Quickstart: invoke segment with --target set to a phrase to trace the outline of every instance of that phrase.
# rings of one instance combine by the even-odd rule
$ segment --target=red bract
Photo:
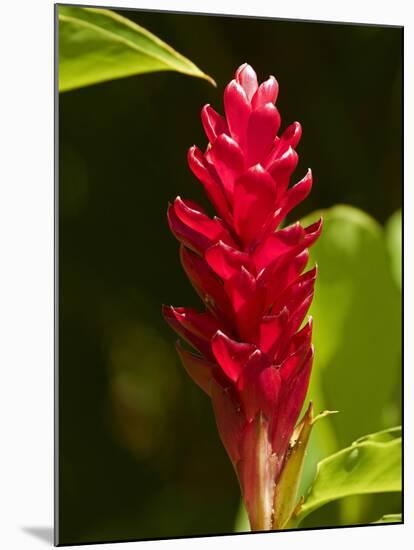
[[[311,170],[297,184],[289,187],[290,179],[299,159],[295,149],[301,136],[301,125],[295,122],[278,135],[281,119],[275,104],[279,85],[273,76],[258,86],[256,74],[250,65],[243,64],[224,91],[225,118],[208,105],[203,108],[201,118],[209,143],[204,153],[194,145],[188,152],[189,167],[203,186],[217,214],[213,219],[193,201],[177,198],[168,210],[168,221],[172,232],[181,243],[181,261],[187,275],[206,306],[204,313],[185,308],[164,307],[164,314],[167,321],[196,352],[190,351],[178,343],[178,352],[189,375],[211,397],[220,435],[238,476],[252,529],[284,528],[293,510],[284,511],[282,500],[294,500],[279,491],[286,483],[282,478],[291,455],[298,461],[295,449],[303,425],[295,427],[306,396],[313,358],[311,339],[312,326],[310,318],[302,327],[312,300],[317,268],[304,272],[308,259],[308,249],[320,235],[323,220],[304,228],[298,223],[281,228],[281,223],[294,207],[308,196],[312,185]],[[310,414],[305,417],[307,433],[312,422]],[[301,468],[295,466],[294,478]]]

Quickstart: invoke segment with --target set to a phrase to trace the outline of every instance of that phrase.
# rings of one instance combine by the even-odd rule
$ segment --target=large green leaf
[[[310,223],[323,214],[324,227],[321,237],[311,251],[311,259],[318,264],[319,270],[315,296],[311,311],[314,321],[315,360],[308,397],[314,401],[316,410],[331,409],[339,410],[339,414],[322,422],[311,437],[300,493],[305,493],[315,475],[316,465],[324,456],[328,456],[365,433],[371,433],[399,423],[401,418],[401,295],[393,279],[384,229],[367,214],[353,207],[340,205],[308,216],[303,223]],[[342,500],[337,507],[337,524],[356,522],[367,513],[366,506],[375,507],[373,499],[350,503],[350,499]],[[331,508],[326,508],[306,520],[309,526],[319,525],[321,521],[333,521]],[[382,512],[379,504],[378,513]]]
[[[296,519],[297,525],[310,513],[331,501],[355,495],[391,492],[398,492],[402,490],[401,473],[401,428],[394,428],[361,438],[348,447],[319,462],[316,477]]]
[[[150,32],[133,22],[109,10],[103,9],[66,6],[58,6],[59,32],[59,91],[65,91],[105,81],[142,73],[158,71],[175,71],[196,77],[203,78],[214,84],[214,80],[203,72],[194,64]]]
[[[388,250],[390,256],[392,273],[395,281],[399,288],[401,289],[402,283],[402,213],[400,209],[391,216],[386,225],[386,239]]]
[[[352,207],[341,205],[309,216],[305,222],[314,221],[321,213],[324,218],[324,227],[321,237],[311,251],[311,260],[318,264],[319,270],[314,301],[311,310],[314,321],[314,332],[315,358],[311,385],[308,395],[314,402],[316,410],[329,409],[338,410],[340,414],[326,420],[311,440],[327,455],[348,444],[362,434],[377,431],[400,421],[399,393],[401,366],[401,296],[392,278],[383,228],[365,213]]]

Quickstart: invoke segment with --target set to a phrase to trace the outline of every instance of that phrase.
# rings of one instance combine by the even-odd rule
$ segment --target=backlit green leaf
[[[310,388],[307,396],[314,401],[316,411],[326,409],[338,410],[339,414],[327,419],[318,430],[317,441],[322,440],[325,456],[357,439],[361,434],[374,432],[400,422],[399,392],[401,369],[401,296],[392,278],[384,231],[382,227],[365,213],[352,207],[340,205],[309,216],[304,223],[311,222],[322,214],[324,218],[324,227],[321,237],[311,250],[311,261],[318,264],[319,269],[314,300],[311,311],[314,321],[314,332],[315,358]]]
[[[401,432],[400,427],[369,435],[359,439],[350,446],[336,453],[321,461],[318,465],[316,477],[296,519],[298,524],[310,513],[331,501],[351,496],[375,493],[398,492],[402,490],[401,475]]]
[[[105,81],[138,74],[159,71],[175,71],[192,76],[205,79],[214,84],[214,80],[203,72],[194,64],[150,32],[133,22],[109,10],[93,8],[84,8],[69,6],[58,6],[59,34],[59,91],[65,91]]]

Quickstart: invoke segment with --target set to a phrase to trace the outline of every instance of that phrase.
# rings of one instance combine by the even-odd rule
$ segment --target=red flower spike
[[[304,178],[285,193],[283,200],[282,213],[283,211],[283,217],[287,216],[289,212],[305,199],[309,194],[311,190],[312,186],[312,173],[309,168],[308,172]]]
[[[189,166],[191,170],[196,177],[202,184],[210,200],[220,216],[225,220],[229,222],[231,221],[231,217],[229,205],[223,185],[215,170],[207,161],[203,156],[202,152],[195,146],[194,146],[189,149],[187,157]]]
[[[212,340],[212,351],[218,363],[230,380],[236,383],[244,367],[244,366],[250,356],[256,349],[254,345],[245,343],[240,343],[233,340],[220,331],[217,331]]]
[[[209,140],[212,144],[216,139],[221,133],[229,134],[228,126],[227,125],[226,120],[209,105],[205,105],[201,112],[201,117],[204,129]]]
[[[236,329],[242,340],[254,342],[256,338],[260,316],[263,311],[264,295],[264,289],[258,285],[254,276],[245,268],[241,267],[240,271],[233,276],[232,278],[225,282],[224,287],[230,299],[234,313]]]
[[[271,315],[262,317],[259,335],[259,346],[261,350],[265,352],[273,359],[277,350],[280,346],[280,344],[284,337],[288,329],[289,313],[288,309],[286,307],[277,315]]]
[[[235,275],[240,272],[242,267],[249,267],[251,261],[249,255],[237,249],[227,245],[221,241],[219,241],[205,251],[205,258],[208,264],[215,273],[224,281],[231,279]]]
[[[231,322],[232,316],[232,312],[230,302],[221,281],[211,269],[204,259],[190,251],[189,249],[182,245],[180,251],[181,262],[184,269],[193,286],[209,310],[213,312],[218,318]]]
[[[236,182],[233,204],[234,224],[236,230],[242,242],[248,244],[257,239],[261,229],[268,218],[274,212],[272,210],[276,195],[276,188],[275,183],[269,173],[264,170],[259,163],[245,172]]]
[[[221,384],[212,378],[210,392],[217,425],[220,436],[232,462],[235,467],[239,463],[241,452],[242,435],[246,425],[244,413],[242,412],[240,401],[236,391],[230,383],[226,384]]]
[[[262,285],[266,286],[266,307],[270,308],[285,289],[295,280],[296,280],[305,268],[308,262],[309,257],[309,253],[306,248],[304,251],[293,258],[288,260],[285,264],[279,265],[275,265],[267,270],[263,270],[258,280]],[[271,283],[275,280],[279,281],[277,285]]]
[[[228,200],[232,204],[234,181],[243,173],[245,164],[242,150],[237,142],[225,134],[221,134],[214,142],[211,147],[206,153],[205,159],[212,164],[221,180],[223,188]]]
[[[277,138],[277,145],[274,150],[272,158],[275,159],[283,155],[290,147],[294,150],[294,149],[298,144],[301,138],[302,132],[301,126],[298,122],[294,122],[294,123],[287,127],[280,138]]]
[[[280,116],[275,106],[270,102],[252,111],[248,121],[246,141],[246,150],[247,162],[249,166],[263,161],[268,155],[274,142],[274,137],[280,126]]]
[[[240,459],[235,462],[246,508],[248,513],[251,529],[255,531],[269,530],[273,528],[273,500],[276,487],[274,481],[276,477],[277,458],[273,451],[271,441],[269,437],[269,422],[260,412],[252,422],[248,423],[244,430],[240,443]]]
[[[244,366],[240,375],[237,381],[237,387],[241,397],[247,421],[252,422],[258,413],[263,412],[266,418],[270,419],[273,415],[274,405],[277,401],[278,394],[280,390],[280,375],[277,369],[272,366],[268,355],[258,349],[252,353]]]
[[[259,86],[252,99],[251,103],[253,110],[268,103],[275,103],[278,95],[279,87],[276,79],[271,75],[268,80],[264,82]]]
[[[270,155],[266,162],[266,168],[277,184],[277,199],[282,200],[288,186],[291,177],[298,164],[298,155],[290,145],[282,155],[278,155],[276,159],[272,159],[273,155]]]
[[[224,94],[224,105],[227,122],[230,130],[231,136],[244,149],[246,133],[248,123],[251,111],[250,103],[246,94],[242,86],[234,80],[227,85]]]
[[[249,101],[251,101],[253,96],[254,96],[258,87],[258,83],[257,76],[255,72],[252,67],[245,63],[237,70],[235,74],[235,78],[240,85],[242,86]]]
[[[208,361],[202,356],[193,353],[184,349],[179,341],[176,344],[176,348],[184,367],[189,375],[198,386],[209,395],[211,391],[211,381],[213,374],[213,369],[217,368],[216,364]]]
[[[211,398],[220,436],[239,479],[252,530],[278,529],[287,526],[296,495],[288,494],[287,481],[296,487],[302,464],[303,448],[296,452],[298,420],[307,393],[313,358],[311,318],[303,324],[312,300],[317,272],[316,267],[304,272],[309,258],[308,248],[316,241],[322,231],[322,219],[306,228],[297,223],[280,229],[286,215],[309,195],[312,185],[312,174],[310,170],[300,182],[292,186],[290,180],[298,162],[297,147],[303,130],[298,122],[291,124],[278,136],[280,116],[275,104],[280,89],[273,75],[260,85],[253,67],[243,63],[224,91],[225,118],[208,105],[202,109],[201,118],[209,143],[204,153],[195,146],[189,149],[188,160],[191,171],[202,184],[218,216],[211,218],[193,201],[177,199],[168,209],[168,221],[171,229],[181,244],[181,261],[186,273],[208,310],[203,314],[192,309],[164,307],[164,316],[173,329],[200,353],[194,353],[178,345],[177,350],[189,375]],[[308,421],[306,435],[300,442],[307,442],[311,426]],[[300,460],[289,460],[296,453]],[[280,499],[288,499],[286,507]]]
[[[217,218],[211,219],[200,210],[194,208],[194,205],[184,201],[179,197],[177,197],[174,202],[173,207],[176,215],[179,219],[189,230],[193,230],[197,235],[200,240],[204,239],[208,242],[215,242],[220,239],[229,244],[233,244],[233,241],[221,221]]]

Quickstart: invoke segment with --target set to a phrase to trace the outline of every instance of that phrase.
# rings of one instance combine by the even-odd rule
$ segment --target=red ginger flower
[[[291,210],[309,195],[312,184],[311,170],[297,185],[289,187],[290,178],[298,162],[296,148],[301,136],[301,126],[296,121],[279,136],[280,116],[275,104],[279,85],[273,76],[258,86],[256,71],[244,63],[224,91],[225,119],[208,104],[201,111],[202,122],[209,142],[205,153],[193,145],[188,154],[189,166],[204,188],[218,215],[212,218],[195,202],[178,197],[168,209],[168,220],[171,230],[181,244],[181,261],[187,275],[206,306],[203,314],[188,308],[164,307],[164,316],[173,329],[199,353],[192,353],[177,343],[178,352],[189,375],[211,397],[220,436],[237,473],[252,529],[284,528],[293,511],[297,484],[312,420],[310,409],[295,432],[295,427],[306,396],[313,359],[311,319],[301,328],[313,298],[316,267],[302,274],[308,261],[308,249],[321,233],[322,220],[305,228],[297,223],[281,229],[280,225]]]

